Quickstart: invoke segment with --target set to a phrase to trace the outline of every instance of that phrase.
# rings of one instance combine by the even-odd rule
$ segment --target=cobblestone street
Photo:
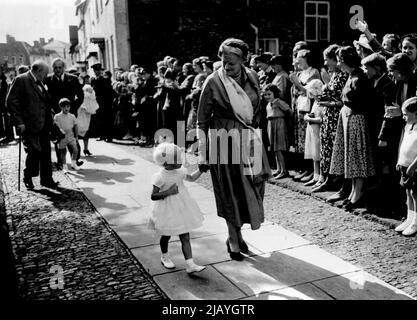
[[[61,172],[54,172],[54,179],[60,182],[60,187],[56,190],[37,188],[29,193],[21,183],[21,192],[17,192],[17,146],[0,147],[1,169],[5,194],[5,203],[19,280],[19,294],[24,299],[62,299],[66,300],[115,299],[161,299],[165,296],[148,276],[123,244],[95,211],[83,194],[75,189],[69,178]],[[35,184],[39,185],[39,180],[34,178]],[[63,277],[59,278],[61,270]]]

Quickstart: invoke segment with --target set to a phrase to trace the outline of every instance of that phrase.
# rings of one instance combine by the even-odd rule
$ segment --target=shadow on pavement
[[[127,159],[117,159],[112,157],[101,155],[91,155],[93,156],[83,157],[86,161],[99,164],[106,164],[113,163],[119,165],[133,165],[134,163],[135,162],[131,159],[125,158]]]
[[[131,183],[130,177],[134,177],[134,175],[130,172],[111,171],[99,169],[81,169],[78,171],[69,171],[68,174],[74,178],[78,178],[85,182],[100,182],[105,185],[113,185],[117,183]]]

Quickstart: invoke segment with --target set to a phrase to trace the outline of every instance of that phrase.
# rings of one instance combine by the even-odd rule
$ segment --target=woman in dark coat
[[[248,248],[242,237],[241,230],[242,225],[246,223],[250,224],[253,230],[259,229],[264,219],[263,201],[266,182],[271,175],[265,150],[260,139],[253,139],[257,142],[249,147],[254,149],[253,158],[249,159],[247,151],[250,136],[259,125],[260,117],[260,91],[258,79],[256,73],[243,65],[248,53],[248,45],[239,39],[226,39],[219,48],[219,56],[222,61],[222,67],[208,77],[203,87],[197,114],[197,124],[199,143],[200,161],[207,159],[211,173],[218,215],[226,220],[229,236],[226,242],[228,251],[233,260],[243,260],[242,252],[247,254]],[[210,134],[208,150],[209,158],[206,159],[207,135]],[[233,139],[223,140],[228,134],[233,136]],[[224,135],[219,137],[219,130],[223,130]],[[201,164],[203,171],[206,164]],[[260,136],[259,131],[256,136]]]

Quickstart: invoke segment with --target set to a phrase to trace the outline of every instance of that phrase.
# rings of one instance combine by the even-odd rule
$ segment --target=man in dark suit
[[[49,188],[54,188],[59,184],[53,181],[52,176],[50,137],[53,122],[49,95],[43,83],[48,73],[49,68],[47,64],[41,60],[37,60],[33,64],[30,71],[20,75],[15,78],[11,86],[6,99],[6,104],[14,125],[16,126],[18,133],[22,135],[24,147],[27,154],[23,180],[26,187],[29,190],[34,188],[32,177],[38,176],[40,171],[40,181],[41,185]]]
[[[62,98],[66,98],[70,100],[71,104],[70,112],[74,114],[77,118],[77,112],[84,99],[84,94],[80,83],[77,77],[68,73],[65,73],[65,62],[60,58],[55,58],[52,62],[53,73],[47,76],[45,80],[51,100],[51,106],[55,114],[59,113],[61,111],[58,103]],[[58,167],[60,170],[62,167],[60,151],[55,143],[55,149]],[[80,151],[81,149],[78,143],[77,165],[79,166],[84,163],[80,160]]]
[[[111,83],[111,79],[107,78],[102,75],[102,66],[99,62],[91,66],[95,74],[95,76],[91,78],[91,85],[95,91],[96,97],[97,102],[99,106],[97,113],[98,119],[97,129],[99,137],[98,141],[99,140],[104,140],[107,142],[111,142],[113,138],[113,127],[114,117],[112,107],[114,96],[114,92]]]

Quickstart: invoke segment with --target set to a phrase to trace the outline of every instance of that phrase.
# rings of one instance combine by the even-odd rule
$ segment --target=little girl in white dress
[[[79,130],[78,132],[79,136],[83,138],[84,146],[84,155],[88,156],[92,155],[88,148],[88,131],[90,126],[91,116],[95,114],[99,106],[96,100],[96,96],[94,90],[90,84],[88,79],[84,79],[85,83],[83,87],[84,97],[83,103],[80,107],[77,112],[77,122]]]
[[[183,161],[182,159],[183,153],[179,147],[172,143],[161,143],[155,150],[153,154],[154,161],[162,167],[160,171],[154,174],[152,178],[153,189],[151,197],[152,203],[152,215],[149,221],[149,228],[155,230],[160,237],[160,245],[162,254],[161,258],[161,262],[166,268],[171,269],[175,267],[168,254],[168,243],[171,237],[178,234],[182,245],[182,250],[187,263],[186,272],[189,273],[198,272],[204,270],[206,266],[199,266],[193,262],[189,231],[201,227],[204,218],[202,213],[194,199],[193,199],[184,185],[183,180],[194,181],[199,178],[202,173],[198,170],[188,175],[187,169],[182,166]]]
[[[319,97],[321,96],[323,84],[321,80],[315,79],[308,83],[306,87],[307,93],[308,98],[313,98],[314,102],[310,113],[305,115],[304,119],[307,123],[305,142],[305,150],[304,159],[313,159],[313,167],[314,175],[312,179],[304,184],[306,186],[311,186],[315,185],[318,181],[320,176],[320,159],[321,161],[320,151],[321,147],[320,142],[320,126],[322,121],[323,113],[323,108],[319,104]]]

